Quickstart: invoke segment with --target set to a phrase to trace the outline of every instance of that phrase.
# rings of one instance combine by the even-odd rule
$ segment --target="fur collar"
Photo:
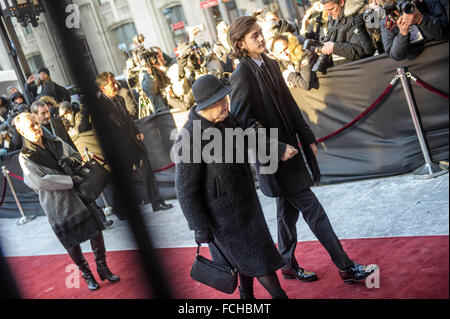
[[[364,10],[367,4],[366,5],[365,0],[346,0],[344,7],[344,16],[347,17],[351,16],[355,14],[362,13]]]

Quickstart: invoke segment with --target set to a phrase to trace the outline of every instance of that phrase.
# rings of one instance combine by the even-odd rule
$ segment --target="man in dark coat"
[[[166,210],[174,207],[170,204],[166,204],[161,196],[150,162],[148,158],[147,151],[143,143],[144,135],[138,131],[128,113],[125,104],[124,99],[118,95],[119,88],[117,82],[112,74],[108,72],[103,72],[97,78],[97,84],[102,92],[99,96],[99,101],[104,105],[108,105],[110,110],[107,114],[111,124],[114,126],[115,138],[123,150],[123,160],[127,161],[126,166],[130,171],[130,176],[134,164],[143,176],[150,202],[152,203],[153,211]],[[119,218],[126,218],[123,214],[119,212],[117,208],[121,207],[120,203],[115,195],[113,200],[117,205],[113,204],[114,210]]]
[[[253,17],[241,17],[232,23],[229,34],[235,57],[240,59],[240,63],[230,79],[233,90],[231,94],[231,112],[237,124],[243,128],[278,128],[279,167],[275,174],[261,174],[257,171],[261,189],[265,195],[277,198],[278,240],[280,254],[284,257],[287,266],[281,270],[284,278],[310,281],[318,279],[315,273],[306,271],[299,266],[294,254],[297,242],[296,224],[300,211],[312,231],[330,255],[344,281],[350,282],[363,279],[375,270],[375,266],[364,266],[356,264],[345,253],[322,206],[309,187],[320,180],[320,171],[315,157],[317,153],[316,138],[304,119],[283,78],[277,62],[265,56],[265,41],[261,29]],[[305,161],[300,153],[302,151],[307,161]]]
[[[320,52],[327,55],[333,54],[345,58],[345,62],[354,61],[375,54],[375,49],[370,36],[366,28],[361,11],[366,5],[365,0],[320,0],[329,15],[327,36],[324,40],[325,43]]]
[[[228,94],[232,89],[212,75],[204,75],[193,84],[193,92],[197,105],[191,109],[188,120],[181,132],[171,155],[179,156],[187,152],[187,157],[176,157],[176,187],[177,197],[190,229],[195,231],[195,239],[197,243],[210,243],[211,255],[216,262],[223,263],[223,258],[217,253],[215,245],[217,245],[232,265],[238,269],[240,280],[240,294],[242,299],[253,298],[253,278],[256,277],[274,299],[286,298],[285,292],[281,289],[276,272],[284,263],[274,244],[266,223],[254,184],[249,165],[244,162],[237,161],[239,150],[232,141],[228,140],[225,131],[235,128],[233,122],[229,115],[229,105]],[[205,157],[207,149],[213,142],[215,146],[212,160]],[[236,159],[227,161],[225,156],[231,152],[236,155]],[[231,144],[234,149],[228,149],[227,145]]]

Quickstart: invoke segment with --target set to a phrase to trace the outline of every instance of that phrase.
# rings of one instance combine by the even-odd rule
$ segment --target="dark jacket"
[[[79,244],[100,234],[104,228],[97,216],[96,208],[91,205],[87,206],[79,196],[73,185],[72,178],[66,175],[57,163],[57,159],[64,157],[73,157],[79,160],[81,159],[78,153],[58,138],[49,136],[44,139],[45,150],[26,140],[19,157],[19,161],[24,174],[24,183],[35,191],[39,196],[39,201],[54,232],[61,243],[66,249]]]
[[[426,41],[437,40],[449,40],[448,25],[448,18],[445,9],[439,0],[423,0],[418,6],[418,10],[423,14],[423,21],[417,26],[424,38],[424,41],[416,44],[411,44],[409,40],[409,36],[404,36],[400,34],[398,26],[396,26],[391,30],[386,29],[385,24],[385,19],[380,20],[380,26],[382,39],[385,50],[394,60],[399,61],[408,58],[413,58],[422,52],[424,48],[422,44]],[[448,1],[444,2],[448,5]]]
[[[191,163],[183,162],[176,164],[176,175],[175,182],[177,197],[181,208],[191,230],[200,230],[211,229],[214,239],[228,259],[239,271],[248,276],[257,277],[266,275],[282,267],[284,263],[275,246],[269,231],[258,199],[249,165],[245,163],[233,163],[215,162],[207,164],[202,160],[198,163],[192,162],[192,152],[194,148],[194,120],[201,124],[201,132],[211,128],[217,128],[221,130],[223,138],[225,127],[233,127],[233,123],[229,116],[222,124],[214,124],[199,116],[193,107],[190,112],[188,120],[184,127],[185,133],[180,134],[175,146],[189,145],[191,152]],[[196,150],[201,152],[210,141],[201,139]],[[222,140],[222,156],[225,156],[224,146],[225,144]]]
[[[288,77],[288,81],[292,83],[296,87],[298,87],[307,90],[311,90],[311,84],[317,80],[315,75],[312,73],[311,69],[316,60],[315,55],[311,54],[305,54],[302,60],[305,59],[309,62],[307,64],[303,64],[299,61],[298,65],[294,66],[295,72],[291,72]],[[278,61],[281,71],[284,72],[288,67],[290,63],[285,61]]]
[[[259,168],[257,171],[261,189],[265,195],[273,197],[280,197],[300,192],[320,180],[320,171],[315,157],[309,145],[316,142],[314,134],[304,120],[302,115],[283,78],[277,62],[263,55],[263,60],[275,83],[275,92],[271,91],[261,75],[261,70],[254,61],[247,57],[243,58],[230,79],[233,90],[231,94],[231,113],[238,126],[244,129],[251,128],[278,128],[278,156],[280,160],[286,150],[286,144],[299,148],[298,138],[301,144],[309,166],[313,174],[312,178],[309,173],[302,157],[301,152],[286,162],[280,161],[277,172],[273,174],[259,174]]]
[[[145,145],[136,138],[139,133],[127,111],[124,99],[118,95],[115,97],[115,101],[102,94],[99,96],[99,101],[108,107],[108,126],[114,133],[113,139],[115,144],[120,145],[121,149],[122,149],[121,160],[125,161],[127,166],[131,169],[132,165],[138,163],[140,159],[144,158],[147,154]]]
[[[359,14],[359,10],[362,9],[365,4],[363,0],[347,0],[339,18],[335,20],[329,16],[328,25],[328,29],[327,36],[324,41],[330,41],[335,43],[333,53],[334,54],[345,58],[347,62],[353,61],[375,54],[375,49],[370,36],[365,26],[362,14]]]
[[[26,83],[25,88],[34,102],[43,96],[49,96],[54,97],[55,101],[59,103],[63,101],[71,102],[70,94],[68,90],[49,79],[49,80],[44,83],[41,91],[39,94],[37,93],[38,87],[35,83]]]

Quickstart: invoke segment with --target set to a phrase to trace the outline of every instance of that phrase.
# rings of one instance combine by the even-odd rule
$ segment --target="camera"
[[[415,10],[417,7],[417,5],[416,0],[403,0],[398,2],[398,7],[402,10],[400,11],[406,14],[412,14]]]
[[[153,50],[144,50],[137,53],[140,61],[144,60],[145,62],[145,66],[150,66],[148,67],[154,66],[158,64],[158,52],[157,52]]]
[[[325,74],[328,67],[332,66],[332,59],[330,55],[322,54],[318,58],[317,62],[312,66],[311,72],[319,72]],[[312,39],[306,39],[303,44],[303,49],[315,53],[318,48],[319,52],[323,47],[324,43],[323,42]]]

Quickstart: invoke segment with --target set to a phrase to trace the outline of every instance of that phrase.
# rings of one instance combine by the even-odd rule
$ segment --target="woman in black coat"
[[[225,163],[224,156],[230,149],[224,149],[225,128],[234,128],[233,122],[228,113],[229,105],[228,94],[231,88],[212,75],[206,75],[196,81],[192,87],[197,106],[191,109],[189,118],[177,140],[172,155],[179,156],[183,153],[183,149],[189,149],[189,156],[176,161],[176,177],[175,181],[178,200],[191,230],[194,230],[197,243],[212,242],[219,247],[231,264],[237,268],[239,273],[241,298],[253,298],[253,277],[257,278],[273,298],[288,298],[280,285],[275,271],[282,267],[284,263],[275,246],[265,221],[248,163]],[[218,141],[216,136],[220,134],[221,150],[214,150],[215,160],[209,163],[203,155],[206,146],[212,141]],[[202,134],[213,131],[220,133],[209,139],[203,139],[200,135],[196,136],[196,131]],[[213,244],[209,246],[214,260],[219,261]],[[197,155],[202,157],[195,160]]]

